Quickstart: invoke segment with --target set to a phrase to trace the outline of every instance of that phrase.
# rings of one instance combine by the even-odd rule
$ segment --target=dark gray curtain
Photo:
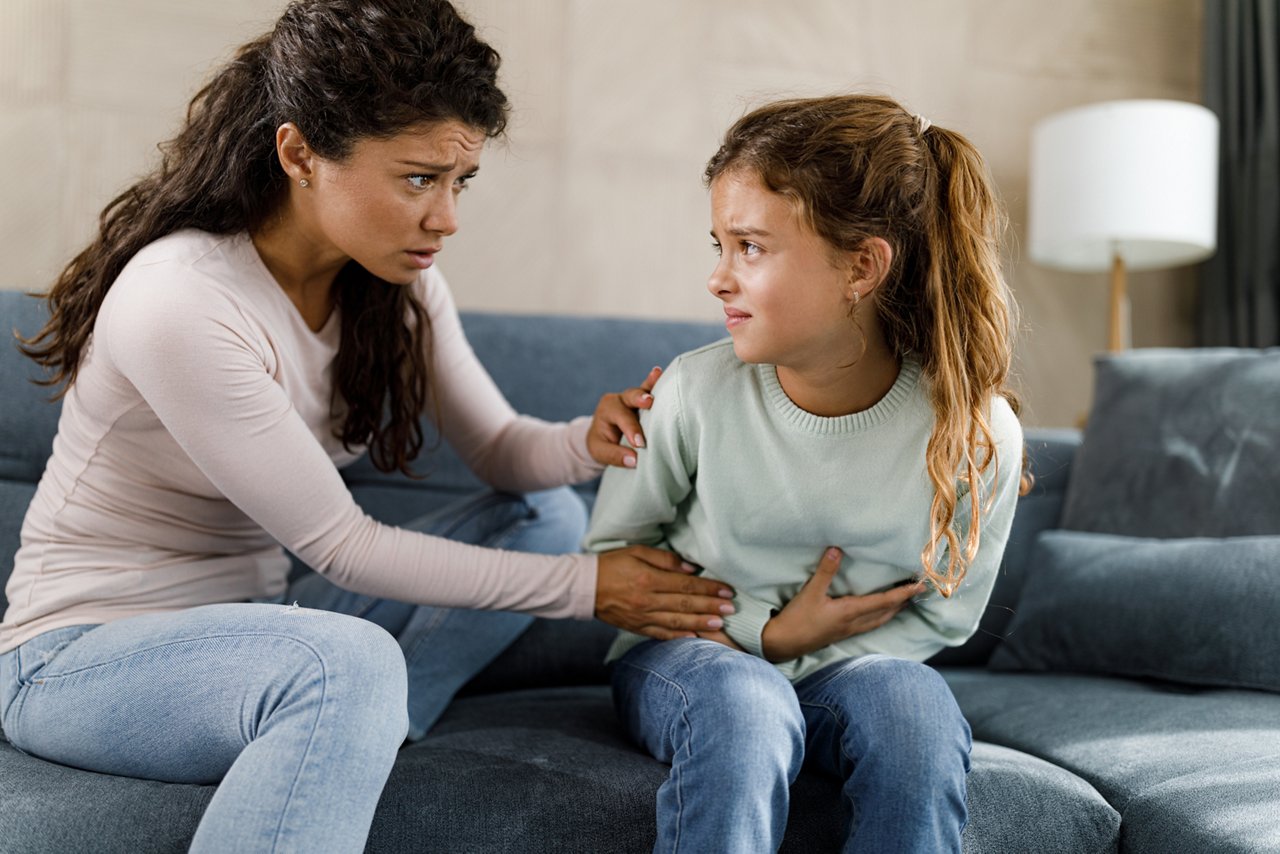
[[[1218,247],[1214,257],[1201,266],[1200,281],[1199,343],[1204,346],[1262,347],[1280,345],[1280,0],[1204,0],[1205,30],[1205,103],[1221,119],[1221,151]]]

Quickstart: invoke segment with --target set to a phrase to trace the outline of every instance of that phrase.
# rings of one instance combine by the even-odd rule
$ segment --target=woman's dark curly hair
[[[72,385],[105,295],[130,258],[147,244],[178,230],[191,228],[222,234],[257,230],[286,199],[288,180],[276,156],[275,137],[278,126],[293,121],[313,151],[325,159],[344,160],[360,138],[386,138],[421,122],[456,120],[494,137],[504,132],[509,104],[497,84],[499,56],[446,0],[296,0],[288,5],[272,31],[245,45],[190,102],[184,126],[176,138],[161,145],[162,165],[109,203],[100,216],[97,238],[68,264],[46,295],[51,317],[41,331],[20,344],[24,353],[52,372],[43,385]],[[373,463],[382,471],[408,470],[425,442],[419,420],[428,399],[430,326],[426,312],[410,288],[385,282],[352,261],[339,272],[333,286],[341,320],[341,341],[334,369],[333,412],[345,419],[334,433],[348,447],[368,445]]]

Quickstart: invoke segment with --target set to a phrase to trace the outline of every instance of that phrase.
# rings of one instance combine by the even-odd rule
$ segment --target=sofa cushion
[[[1280,691],[1280,636],[1274,628],[1280,610],[1280,536],[1161,540],[1051,530],[1038,538],[1029,576],[1006,637],[989,660],[992,670],[1074,671],[1156,678],[1192,684]]]
[[[0,376],[0,399],[5,403],[0,408],[0,478],[38,482],[50,453],[61,406],[50,402],[52,390],[32,384],[32,380],[44,376],[38,365],[20,353],[12,336],[15,331],[29,337],[40,329],[46,317],[43,302],[19,292],[0,290]]]
[[[1280,775],[1275,774],[1280,758],[1279,754],[1267,758],[1222,764],[1167,781],[1140,794],[1127,805],[1120,843],[1126,851],[1210,851],[1228,854],[1253,854],[1260,851],[1280,851],[1280,821],[1276,818],[1280,803]]]
[[[457,700],[427,739],[402,750],[382,797],[371,830],[368,851],[407,854],[415,852],[647,852],[655,839],[653,804],[668,767],[643,754],[620,735],[606,686],[505,693]],[[41,762],[0,743],[0,838],[26,854],[53,854],[81,849],[110,854],[184,851],[215,788],[149,782],[90,773]],[[1119,817],[1090,786],[1068,772],[1030,756],[993,745],[975,744],[968,784],[970,820],[963,837],[965,854],[994,854],[1031,848],[1044,854],[1115,851]],[[837,851],[847,815],[836,780],[806,769],[792,788],[792,814],[782,852]]]
[[[1261,350],[1229,349],[1150,349],[1103,356],[1096,361],[1095,400],[1074,467],[1063,510],[1062,527],[1076,530],[1163,538],[1280,534],[1280,416],[1280,348]]]
[[[1012,526],[994,587],[976,633],[960,647],[944,649],[927,662],[934,666],[982,666],[1005,634],[1021,594],[1035,541],[1041,532],[1058,524],[1073,456],[1080,443],[1079,432],[1074,430],[1041,428],[1026,430],[1025,441],[1034,479],[1032,490],[1018,499]]]
[[[975,669],[942,670],[976,738],[1040,757],[1079,776],[1094,787],[1122,816],[1122,840],[1167,840],[1174,826],[1196,828],[1186,844],[1122,845],[1122,850],[1248,852],[1276,850],[1276,815],[1280,815],[1280,696],[1266,692],[1225,689],[1200,689],[1120,678],[1066,674],[996,673]],[[1247,813],[1250,819],[1233,824],[1210,815],[1212,808],[1233,802],[1233,815]],[[1202,845],[1190,842],[1194,838],[1212,840]]]

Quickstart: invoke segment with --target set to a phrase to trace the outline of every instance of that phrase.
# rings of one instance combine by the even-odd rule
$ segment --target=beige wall
[[[1106,277],[1055,273],[1033,267],[1023,254],[1029,131],[1035,120],[1069,106],[1119,97],[1199,98],[1202,0],[700,0],[462,0],[462,6],[504,56],[504,80],[516,109],[509,142],[492,150],[464,203],[464,227],[440,259],[464,308],[718,320],[720,307],[702,288],[712,263],[701,169],[724,128],[746,108],[772,97],[856,88],[888,92],[937,123],[966,132],[986,155],[1011,214],[1009,279],[1024,310],[1018,370],[1031,425],[1071,424],[1088,407],[1091,357],[1105,343]],[[103,204],[154,161],[156,143],[171,134],[187,100],[211,68],[271,20],[281,0],[0,0],[0,251],[7,264],[0,288],[43,288],[69,254],[86,239]],[[1132,275],[1136,346],[1189,345],[1195,286],[1190,270]]]

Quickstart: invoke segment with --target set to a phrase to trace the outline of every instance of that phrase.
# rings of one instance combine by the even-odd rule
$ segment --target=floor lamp
[[[1130,347],[1129,301],[1126,289],[1126,271],[1166,268],[1200,261],[1212,255],[1217,244],[1218,118],[1202,105],[1166,100],[1130,100],[1098,103],[1061,112],[1040,121],[1032,130],[1029,191],[1029,244],[1031,260],[1047,267],[1078,272],[1111,272],[1108,346],[1112,352]]]

